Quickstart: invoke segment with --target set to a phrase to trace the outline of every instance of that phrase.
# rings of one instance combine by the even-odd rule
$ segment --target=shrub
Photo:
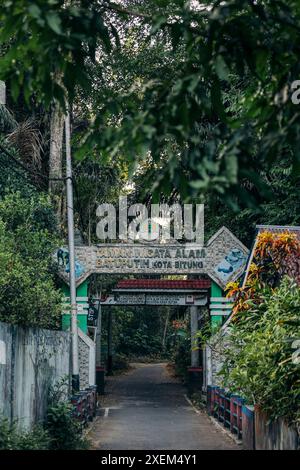
[[[49,448],[55,450],[78,450],[88,448],[88,441],[82,437],[82,427],[73,414],[73,405],[68,401],[69,381],[68,377],[64,377],[51,388],[49,395],[47,413],[44,427],[49,436]]]
[[[50,449],[57,450],[79,450],[88,448],[88,442],[82,435],[82,429],[80,424],[74,417],[72,413],[73,407],[70,403],[62,401],[60,402],[51,404],[48,408],[45,427],[50,439]]]
[[[47,328],[59,327],[61,305],[61,294],[54,285],[52,264],[52,254],[58,243],[55,235],[53,225],[50,203],[46,195],[36,195],[29,198],[22,198],[18,192],[6,196],[0,203],[0,320],[27,326],[37,326]]]
[[[234,283],[228,284],[229,296],[235,295],[234,315],[229,330],[229,336],[224,349],[225,359],[221,374],[224,383],[232,392],[236,392],[242,395],[251,403],[258,405],[273,419],[283,417],[291,421],[300,421],[299,403],[300,399],[300,372],[299,363],[295,358],[294,345],[300,341],[300,321],[299,317],[300,303],[300,243],[295,234],[289,232],[283,233],[261,232],[258,237],[253,260],[245,286],[241,287]]]
[[[293,352],[292,345],[295,340],[300,338],[300,321],[299,317],[300,305],[300,290],[296,282],[288,278],[284,278],[279,287],[269,292],[260,303],[249,304],[248,309],[238,313],[238,322],[231,324],[223,368],[221,372],[224,384],[232,392],[238,393],[246,398],[248,402],[259,405],[273,419],[284,417],[290,421],[300,421],[300,412],[299,408],[300,396],[300,366],[292,360]]]
[[[57,382],[50,390],[48,402],[49,402],[45,422],[41,425],[36,426],[30,431],[19,431],[16,423],[10,424],[6,418],[0,418],[0,450],[37,450],[41,449],[62,450],[74,450],[87,449],[89,445],[88,441],[82,436],[82,427],[73,414],[73,406],[68,400],[68,376]]]
[[[36,426],[30,431],[22,431],[18,430],[16,425],[14,422],[11,426],[6,418],[0,418],[0,450],[48,450],[50,442],[50,438],[47,431],[40,426]]]

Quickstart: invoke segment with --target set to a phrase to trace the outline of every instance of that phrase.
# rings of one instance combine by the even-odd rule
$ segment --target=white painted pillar
[[[191,339],[191,366],[194,367],[199,367],[199,349],[197,349],[198,343],[196,335],[197,335],[198,327],[198,310],[197,306],[191,306],[190,309],[190,317]]]
[[[206,353],[207,363],[206,361],[207,369],[207,374],[206,372],[207,378],[207,385],[215,385],[213,384],[213,380],[212,361],[212,351],[210,345],[206,346]]]
[[[205,390],[207,389],[207,360],[206,353],[206,349],[204,346],[204,349],[202,351],[202,358],[203,376],[203,384],[202,389]]]

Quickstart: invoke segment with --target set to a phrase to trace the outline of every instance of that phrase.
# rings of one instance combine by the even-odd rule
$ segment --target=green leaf
[[[33,18],[37,19],[41,17],[41,11],[40,7],[37,4],[33,4],[29,6],[28,9],[29,12]]]
[[[228,80],[229,74],[229,70],[226,63],[224,59],[221,55],[218,55],[215,60],[215,61],[214,65],[216,73],[220,80]]]
[[[51,11],[46,14],[46,18],[48,25],[56,34],[61,35],[62,33],[62,29],[61,20],[57,13]]]
[[[269,54],[267,50],[263,49],[258,51],[257,50],[256,59],[256,69],[258,74],[262,79],[265,78],[265,74],[268,66],[268,60]]]

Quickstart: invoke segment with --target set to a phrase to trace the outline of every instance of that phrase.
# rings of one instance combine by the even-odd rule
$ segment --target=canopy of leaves
[[[76,2],[66,2],[62,0],[36,0],[29,3],[25,0],[5,0],[1,7],[0,20],[2,25],[0,34],[1,42],[10,44],[1,60],[1,70],[11,89],[13,96],[17,98],[22,86],[25,98],[28,103],[32,94],[37,93],[40,99],[49,104],[55,96],[64,105],[66,90],[70,99],[74,96],[74,89],[76,85],[86,86],[89,81],[89,77],[86,73],[86,59],[95,60],[96,48],[100,41],[106,51],[111,49],[108,28],[103,19],[99,2],[83,0]]]
[[[166,1],[159,0],[113,3],[81,0],[75,3],[66,3],[61,0],[6,1],[1,10],[0,40],[9,42],[10,46],[1,59],[1,77],[9,82],[15,96],[23,89],[28,99],[34,92],[47,104],[53,97],[63,102],[65,93],[70,101],[79,87],[87,94],[92,88],[99,91],[96,106],[91,110],[88,136],[81,154],[85,155],[95,146],[101,149],[101,156],[125,157],[134,163],[145,157],[152,162],[152,182],[155,175],[154,188],[167,192],[175,187],[183,199],[197,196],[212,191],[236,208],[238,203],[255,205],[255,196],[248,186],[255,186],[260,194],[270,195],[265,181],[260,174],[277,162],[290,157],[294,174],[299,172],[299,109],[291,102],[291,83],[300,77],[299,50],[300,13],[298,0],[253,2],[246,0],[203,2]],[[94,76],[95,69],[93,63],[102,70]],[[152,67],[147,68],[147,57]],[[125,80],[119,80],[123,72]]]

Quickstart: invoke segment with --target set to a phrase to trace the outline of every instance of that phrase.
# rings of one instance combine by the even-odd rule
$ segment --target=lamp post
[[[79,377],[78,339],[77,311],[76,294],[75,258],[74,237],[74,217],[73,194],[72,167],[71,156],[71,146],[70,115],[68,111],[65,120],[65,132],[66,154],[66,177],[67,199],[68,238],[69,256],[69,264],[70,270],[69,274],[70,290],[71,312],[71,335],[72,357],[72,388],[73,392],[79,391],[80,386]]]

